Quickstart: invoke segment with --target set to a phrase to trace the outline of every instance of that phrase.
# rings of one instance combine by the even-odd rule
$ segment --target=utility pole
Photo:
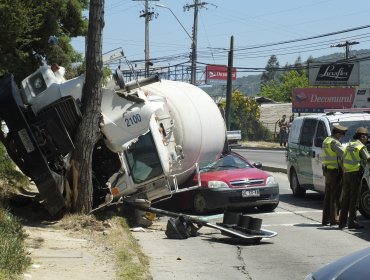
[[[230,117],[232,93],[232,79],[233,59],[233,52],[234,38],[235,37],[231,36],[230,41],[230,49],[228,55],[228,59],[227,78],[226,99],[225,117],[227,130],[230,130],[231,119]]]
[[[348,61],[349,57],[349,47],[352,45],[358,44],[360,43],[355,41],[351,42],[347,41],[344,43],[339,44],[330,46],[333,47],[345,47],[345,60]]]
[[[145,19],[145,77],[148,77],[149,75],[149,66],[153,64],[150,62],[149,45],[149,22],[153,19],[154,15],[156,18],[157,16],[158,15],[153,13],[155,12],[149,11],[149,0],[146,0],[145,1],[145,10],[142,10],[141,13],[140,17],[144,17]],[[135,1],[143,1],[141,0],[132,0]],[[160,1],[158,0],[150,0],[151,1]]]
[[[183,7],[184,11],[188,11],[192,8],[194,8],[194,12],[193,31],[192,46],[191,67],[191,84],[195,85],[196,83],[196,71],[197,51],[197,39],[198,19],[198,10],[199,6],[201,8],[205,7],[208,3],[204,2],[199,3],[199,1],[195,0],[193,4],[187,4]]]

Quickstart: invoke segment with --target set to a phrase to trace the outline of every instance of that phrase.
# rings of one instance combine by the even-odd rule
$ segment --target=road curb
[[[287,169],[285,168],[272,167],[268,166],[262,166],[262,170],[270,172],[278,172],[287,174]]]
[[[243,146],[239,145],[241,146],[230,146],[231,149],[245,149],[262,150],[272,150],[285,151],[288,149],[284,147],[285,148],[273,147],[251,147]]]

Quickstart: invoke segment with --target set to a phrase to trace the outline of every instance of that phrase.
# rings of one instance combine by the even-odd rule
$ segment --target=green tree
[[[292,92],[293,88],[305,88],[309,87],[308,77],[306,72],[301,70],[293,70],[284,74],[281,78],[281,83],[279,87],[279,90],[281,98],[283,102],[291,102]]]
[[[46,55],[49,63],[57,63],[67,68],[74,62],[81,58],[73,49],[70,43],[71,37],[82,36],[86,34],[87,30],[87,20],[82,15],[82,11],[88,7],[88,0],[42,0],[38,1],[28,0],[2,0],[0,3],[0,31],[1,29],[0,38],[1,43],[0,50],[0,76],[7,72],[13,73],[18,83],[37,68],[39,61],[35,55],[36,54]],[[54,38],[58,38],[57,42]]]
[[[277,83],[274,81],[261,85],[261,90],[258,96],[262,96],[273,99],[274,101],[281,102],[291,102],[292,89],[298,87],[304,88],[309,87],[308,78],[307,72],[303,70],[291,70],[280,76],[279,83]]]
[[[272,137],[270,132],[264,127],[259,120],[260,118],[260,109],[259,105],[253,97],[248,97],[239,91],[237,90],[232,93],[231,108],[231,117],[230,130],[241,130],[242,138],[244,140],[271,140]],[[224,106],[226,104],[221,104]]]
[[[279,63],[277,58],[276,55],[272,55],[269,59],[265,67],[265,71],[262,73],[261,80],[261,84],[265,84],[272,81],[278,81],[279,77],[278,73]]]

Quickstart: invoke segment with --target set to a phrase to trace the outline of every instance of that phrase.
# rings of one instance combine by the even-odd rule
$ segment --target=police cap
[[[348,129],[347,127],[343,126],[338,123],[337,123],[333,125],[333,133],[340,132],[346,133]]]
[[[360,127],[356,130],[356,134],[364,134],[368,135],[368,129],[364,127]]]

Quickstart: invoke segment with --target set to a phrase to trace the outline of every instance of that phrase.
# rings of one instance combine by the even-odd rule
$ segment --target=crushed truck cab
[[[168,197],[178,190],[178,186],[194,176],[197,166],[202,166],[218,158],[221,154],[225,143],[226,131],[224,121],[216,104],[203,90],[191,84],[154,78],[125,84],[120,77],[120,73],[116,71],[116,79],[110,81],[103,89],[100,130],[103,137],[94,148],[92,164],[93,178],[93,207],[96,208],[120,198],[142,198],[154,201]],[[0,118],[6,126],[2,131],[1,139],[9,155],[24,174],[34,181],[50,213],[55,214],[65,207],[66,195],[66,185],[71,164],[69,159],[74,148],[74,138],[80,122],[83,117],[82,111],[84,76],[69,80],[64,79],[64,68],[44,65],[22,81],[22,87],[18,88],[11,73],[0,78]]]

